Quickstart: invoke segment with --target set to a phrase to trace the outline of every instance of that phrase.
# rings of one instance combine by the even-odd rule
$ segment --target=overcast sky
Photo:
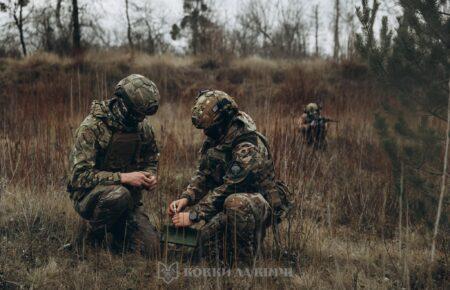
[[[333,14],[334,0],[295,0],[301,2],[305,14],[304,19],[308,24],[312,24],[312,10],[314,5],[319,5],[320,13],[320,31],[319,35],[320,41],[320,45],[325,53],[330,53],[332,49],[331,46],[332,42],[331,25]],[[99,9],[106,11],[101,21],[104,25],[116,30],[122,34],[126,34],[126,21],[124,13],[125,0],[104,0],[98,2]],[[179,21],[183,14],[183,0],[131,0],[137,3],[148,3],[161,15],[165,15],[166,20],[170,25]],[[206,0],[213,4],[213,9],[220,19],[220,22],[224,22],[229,23],[232,27],[236,22],[236,16],[245,4],[247,0]],[[354,6],[355,0],[340,0],[343,7],[342,11],[348,11],[350,6]],[[275,3],[279,1],[290,1],[288,0],[264,0]],[[311,38],[310,45],[313,43]],[[177,45],[183,45],[181,42]]]
[[[98,15],[98,21],[106,31],[113,43],[124,41],[126,35],[125,0],[79,0],[80,4],[86,7],[90,14]],[[312,24],[312,10],[314,5],[319,4],[320,22],[319,44],[321,48],[322,52],[330,54],[332,47],[332,29],[333,9],[335,0],[262,0],[274,3],[281,1],[299,1],[303,7],[304,15],[304,22],[311,27],[311,35],[309,41],[311,47],[313,45]],[[170,41],[169,31],[172,24],[179,22],[183,13],[182,8],[183,0],[129,0],[140,5],[147,4],[154,12],[154,14],[158,20],[163,16],[167,24],[165,28],[168,40]],[[246,0],[206,0],[213,3],[213,9],[219,18],[219,22],[232,26],[236,23],[236,17]],[[349,11],[354,9],[356,5],[360,6],[360,0],[340,0],[342,13],[342,17]],[[382,6],[381,10],[383,14],[389,13],[392,15],[399,13],[394,9],[396,0],[382,0]],[[31,0],[32,4],[37,7],[41,7],[50,4],[54,6],[57,0]],[[344,44],[347,33],[346,28],[344,23],[342,23],[341,30],[342,35],[340,43]],[[4,13],[0,13],[0,24],[11,21],[10,17]],[[183,46],[185,42],[181,41],[173,44],[179,47]],[[64,0],[69,3],[72,1]],[[390,20],[395,21],[393,17]]]

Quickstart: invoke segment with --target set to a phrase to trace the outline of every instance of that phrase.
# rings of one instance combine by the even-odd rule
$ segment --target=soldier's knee
[[[108,192],[99,198],[99,207],[106,208],[111,211],[116,212],[123,212],[132,207],[133,201],[131,192],[123,186],[115,186]]]
[[[237,228],[242,229],[252,226],[254,222],[254,218],[252,213],[251,206],[250,202],[246,196],[241,194],[232,194],[225,200],[224,205],[227,222],[232,225],[232,227],[236,226]]]
[[[226,198],[224,202],[224,207],[226,211],[233,210],[240,210],[245,208],[248,206],[248,202],[246,198],[243,195],[239,194],[232,194]]]

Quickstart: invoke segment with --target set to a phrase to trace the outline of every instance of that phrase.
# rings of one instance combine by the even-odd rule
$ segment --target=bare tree
[[[255,32],[248,28],[248,26],[237,24],[240,26],[232,31],[231,32],[229,38],[231,50],[239,55],[243,57],[253,54],[257,51],[259,47],[257,42],[258,40],[258,36]],[[239,22],[239,17],[238,20]]]
[[[0,2],[0,12],[9,12],[10,16],[13,18],[14,24],[18,31],[21,46],[23,55],[26,56],[27,54],[27,47],[25,41],[25,35],[24,37],[25,32],[24,27],[29,17],[32,12],[32,8],[27,15],[24,15],[24,8],[29,4],[30,0],[10,0],[6,2]]]
[[[33,26],[35,30],[35,37],[37,41],[37,48],[42,49],[46,51],[53,51],[55,48],[55,32],[53,20],[53,12],[50,7],[44,7],[36,10],[33,17]]]
[[[56,22],[58,29],[62,30],[63,24],[62,26],[61,15],[62,1],[64,0],[55,0],[57,1],[56,3],[55,14]]]
[[[275,44],[271,34],[271,30],[274,26],[274,21],[271,17],[271,13],[273,11],[269,5],[270,2],[266,1],[262,1],[250,0],[247,4],[242,14],[238,16],[240,22],[242,26],[262,36],[262,46],[266,46],[268,43],[272,45]]]
[[[318,4],[314,6],[314,11],[313,9],[314,15],[314,26],[315,32],[314,30],[315,44],[315,56],[318,56],[319,54],[319,42],[318,38],[319,34],[319,6]]]
[[[290,57],[300,56],[306,54],[306,40],[307,31],[306,26],[303,21],[303,10],[301,4],[297,1],[292,0],[285,2],[278,2],[274,5],[272,1],[262,1],[250,0],[238,16],[239,29],[244,32],[243,36],[252,35],[259,49],[261,54],[272,56]],[[245,40],[242,36],[240,40]]]
[[[79,17],[79,11],[78,0],[72,0],[72,33],[73,49],[73,53],[76,54],[80,52],[81,48],[81,31]]]
[[[155,7],[151,3],[147,2],[132,1],[126,0],[125,4],[127,24],[127,36],[128,46],[133,49],[145,51],[151,54],[164,52],[169,49],[169,45],[165,39],[165,35],[169,32],[167,28],[167,23],[165,19],[166,12]]]
[[[335,7],[334,24],[333,28],[334,32],[334,44],[333,57],[336,61],[337,60],[339,59],[340,47],[340,29],[339,25],[340,15],[340,0],[335,0]]]
[[[347,39],[346,56],[348,59],[352,59],[355,56],[356,52],[355,42],[356,40],[356,31],[355,16],[356,16],[355,12],[355,8],[356,6],[354,0],[347,0],[346,4],[346,13],[344,19],[345,25],[346,23],[347,35]]]
[[[133,42],[132,33],[132,29],[129,12],[129,0],[125,0],[125,11],[127,22],[127,34],[128,42],[130,49],[133,49],[134,45]]]
[[[274,48],[275,48],[274,55],[284,57],[294,57],[306,55],[307,39],[307,34],[308,32],[303,22],[303,9],[299,1],[291,0],[284,3],[279,2],[277,6],[278,14],[278,24],[273,33],[274,37],[276,40]]]

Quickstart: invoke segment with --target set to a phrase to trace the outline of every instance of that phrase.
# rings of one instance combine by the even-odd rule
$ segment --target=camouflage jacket
[[[134,131],[140,134],[141,142],[144,146],[140,146],[139,159],[136,163],[140,166],[135,170],[151,172],[154,175],[156,175],[159,154],[153,130],[147,119],[140,123],[137,128],[130,129],[123,126],[114,115],[110,108],[109,104],[110,100],[100,102],[95,100],[92,105],[90,114],[84,120],[76,131],[74,143],[69,159],[69,179],[68,190],[72,199],[76,200],[82,198],[86,192],[98,185],[121,185],[119,172],[101,170],[99,164],[99,157],[104,156],[114,132],[125,132]]]
[[[257,132],[255,124],[251,118],[244,112],[239,112],[233,119],[227,132],[218,142],[208,137],[202,146],[198,168],[186,190],[181,194],[181,198],[187,198],[190,205],[194,205],[193,210],[197,212],[200,218],[207,221],[223,209],[223,204],[227,196],[234,193],[260,193],[267,199],[270,191],[276,190],[274,168],[273,162],[265,142],[265,138]]]

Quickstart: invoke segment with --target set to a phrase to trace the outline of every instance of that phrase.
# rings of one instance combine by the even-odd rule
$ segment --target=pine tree
[[[362,25],[363,32],[357,36],[356,45],[360,55],[367,63],[371,72],[389,93],[397,97],[397,104],[384,103],[384,112],[376,115],[375,126],[378,130],[384,148],[391,160],[394,178],[398,184],[400,172],[400,163],[405,165],[405,184],[410,189],[409,202],[416,219],[423,219],[431,228],[435,218],[439,177],[442,173],[442,160],[444,155],[445,131],[447,120],[447,101],[449,90],[447,85],[450,75],[450,16],[441,11],[443,6],[448,4],[449,0],[399,0],[400,5],[403,9],[403,15],[398,18],[398,26],[394,34],[389,28],[388,19],[383,17],[379,40],[375,39],[373,28],[379,6],[378,0],[374,0],[370,8],[367,0],[362,0],[362,7],[357,8],[357,15]],[[442,221],[448,227],[448,211],[444,211]]]
[[[210,18],[210,10],[206,3],[206,1],[202,0],[184,0],[183,8],[184,16],[181,21],[180,25],[176,24],[173,24],[171,32],[171,36],[174,40],[180,37],[182,31],[188,29],[190,30],[190,47],[194,55],[195,55],[203,51],[206,46],[207,42],[209,41],[208,37],[207,28],[213,24]]]

